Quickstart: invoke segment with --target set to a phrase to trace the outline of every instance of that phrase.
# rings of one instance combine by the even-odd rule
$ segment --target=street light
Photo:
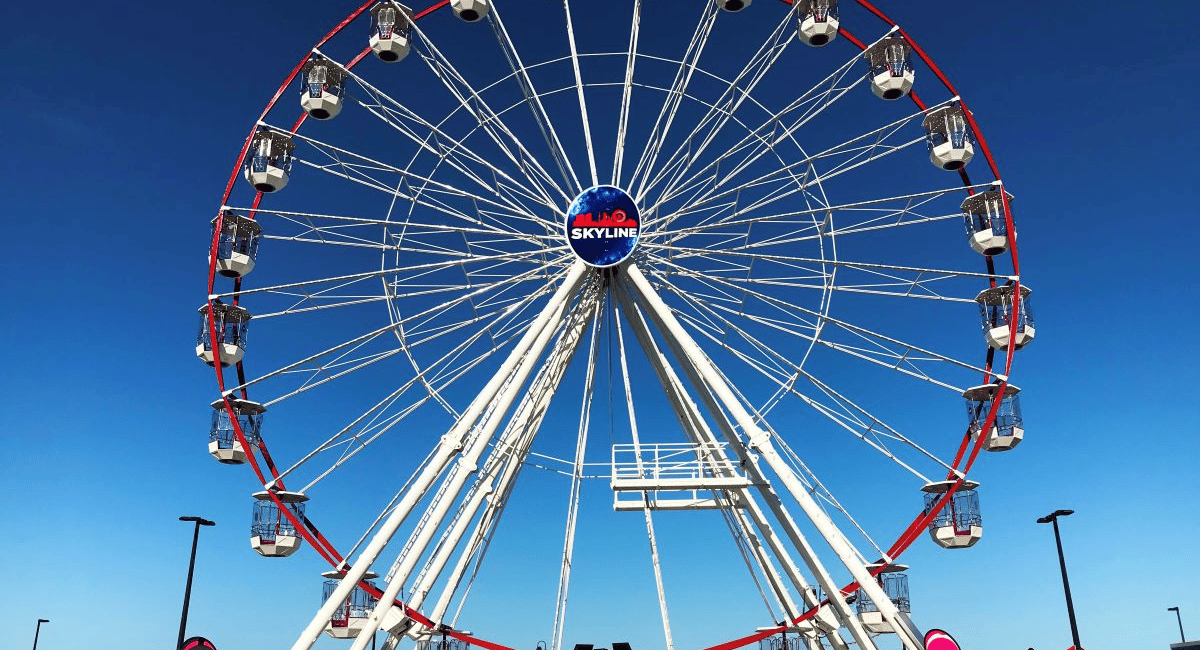
[[[1082,650],[1077,626],[1065,563],[1057,519],[1062,516],[1067,516],[1073,514],[1073,510],[1060,509],[1044,517],[1038,518],[1036,522],[1042,524],[1049,523],[1053,524],[1064,587],[1067,608],[1072,635],[1073,647],[1077,650]]]
[[[180,516],[179,521],[194,522],[195,526],[185,592],[176,648],[178,649],[183,645],[191,591],[199,530],[201,526],[214,526],[215,522],[198,517],[190,516]]]
[[[34,631],[34,650],[37,650],[37,636],[42,633],[42,626],[43,622],[50,622],[50,619],[37,619],[37,626]]]
[[[1186,640],[1183,629],[1179,609],[1178,607],[1169,607],[1167,611],[1173,611],[1176,613],[1181,637],[1181,643],[1186,643]]]

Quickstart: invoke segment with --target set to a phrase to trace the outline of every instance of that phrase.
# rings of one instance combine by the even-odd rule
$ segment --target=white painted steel
[[[584,270],[576,266],[561,285],[560,290],[531,330],[537,334],[532,344],[482,407],[478,416],[464,427],[461,420],[446,437],[452,441],[459,458],[448,474],[436,498],[388,575],[388,584],[377,606],[363,626],[367,634],[358,639],[350,650],[364,650],[369,635],[373,635],[400,592],[424,550],[432,540],[454,501],[453,496],[459,493],[470,476],[477,471],[479,460],[491,441],[493,435],[515,400],[555,332],[584,276]],[[411,489],[425,494],[420,482]],[[403,499],[396,512],[404,511],[406,503]]]
[[[736,435],[734,425],[722,410],[711,392],[706,389],[695,366],[682,362],[681,366],[716,422],[747,473],[757,477],[759,491],[775,518],[779,521],[792,544],[826,593],[835,593],[838,588],[815,554],[777,494],[773,491],[758,467],[756,458],[751,457]],[[811,607],[816,604],[804,578],[751,495],[747,492],[742,495],[755,525],[783,565],[793,583],[806,598],[806,604]],[[703,425],[697,408],[687,395],[663,354],[654,347],[641,311],[631,305],[630,298],[624,298],[623,305],[627,314],[636,314],[646,338],[651,343],[645,348],[654,350],[655,365],[662,366],[665,377],[671,377],[672,392],[680,397],[677,403],[688,405],[686,412],[691,414],[689,419],[702,424],[689,430],[705,434],[705,439],[715,443],[716,437]],[[863,649],[874,649],[869,637],[848,605],[840,599],[834,601],[834,607],[839,619]],[[683,359],[677,339],[668,337],[668,342],[677,358]],[[844,642],[832,634],[830,642],[838,648],[844,647]],[[655,318],[662,332],[662,323]]]
[[[643,179],[636,184],[637,188],[631,195],[639,206],[644,205],[644,185],[654,166],[693,75],[697,69],[697,63],[704,49],[715,23],[717,12],[716,4],[706,4],[685,54],[679,62],[677,72],[665,103],[661,109],[627,187],[633,188],[640,175]],[[642,213],[650,213],[649,208]]]
[[[493,28],[499,43],[516,77],[520,83],[522,91],[547,144],[551,148],[553,156],[565,183],[572,193],[583,189],[551,120],[543,105],[540,94],[534,87],[531,78],[498,14],[494,13],[492,17]],[[474,95],[479,94],[473,90]]]
[[[212,297],[244,296],[252,293],[281,295],[318,293],[331,299],[322,304],[301,302],[255,318],[264,319],[427,295],[432,306],[443,291],[450,297],[415,316],[388,305],[394,321],[389,325],[245,382],[240,388],[280,375],[315,368],[313,380],[267,403],[273,404],[397,355],[406,355],[417,374],[285,472],[285,476],[316,455],[347,443],[349,451],[307,486],[306,491],[412,412],[361,436],[353,428],[412,387],[427,393],[408,407],[414,409],[432,400],[457,417],[454,425],[413,479],[414,487],[385,510],[371,527],[379,529],[356,561],[355,571],[369,567],[390,537],[459,453],[457,474],[451,469],[427,515],[394,565],[387,585],[392,594],[381,601],[372,632],[395,611],[391,604],[408,578],[417,575],[410,605],[419,606],[448,564],[457,545],[462,544],[459,560],[433,612],[435,621],[452,620],[445,615],[471,564],[483,554],[507,497],[507,487],[519,471],[562,372],[541,381],[562,352],[557,342],[518,403],[522,387],[556,329],[541,317],[560,318],[571,313],[569,300],[560,300],[566,279],[535,322],[510,321],[509,339],[493,340],[490,349],[456,367],[469,370],[522,336],[505,363],[464,414],[440,394],[446,388],[437,379],[484,334],[480,331],[435,360],[418,363],[405,336],[429,336],[420,341],[435,341],[444,334],[432,327],[420,328],[437,310],[470,304],[490,291],[519,286],[535,277],[561,277],[570,257],[552,238],[535,233],[560,229],[563,204],[581,185],[543,103],[543,97],[576,91],[592,182],[599,182],[585,91],[606,86],[622,89],[612,179],[620,184],[634,87],[666,94],[661,110],[628,184],[639,200],[650,196],[654,204],[644,212],[660,220],[657,229],[645,232],[637,264],[628,264],[629,282],[623,277],[612,285],[640,345],[646,353],[688,439],[714,473],[712,477],[689,476],[673,480],[647,474],[641,455],[636,457],[637,479],[614,475],[614,489],[644,492],[680,489],[713,491],[713,498],[677,502],[678,509],[721,508],[735,537],[740,534],[748,541],[744,554],[751,571],[762,574],[781,611],[792,619],[816,604],[815,596],[790,554],[799,553],[823,590],[834,595],[833,602],[811,626],[801,630],[810,636],[829,631],[831,620],[846,627],[863,650],[874,648],[867,632],[836,592],[836,586],[758,465],[763,459],[816,525],[851,573],[861,582],[863,559],[822,511],[818,498],[845,512],[830,493],[786,456],[791,453],[765,422],[757,423],[779,399],[791,394],[919,478],[926,478],[870,435],[900,440],[936,463],[946,464],[845,396],[806,373],[803,360],[788,359],[752,332],[765,327],[811,343],[809,351],[820,345],[944,388],[955,389],[946,379],[901,367],[901,362],[914,355],[977,372],[983,369],[829,315],[825,300],[835,292],[964,303],[972,300],[936,290],[936,282],[922,277],[1001,279],[995,275],[778,252],[783,246],[838,236],[960,218],[958,214],[916,214],[910,210],[962,187],[833,205],[825,199],[820,184],[922,143],[923,138],[909,139],[902,129],[921,116],[919,112],[814,154],[784,161],[770,174],[748,180],[739,176],[764,157],[780,155],[775,148],[790,142],[797,131],[837,102],[859,84],[872,81],[845,65],[782,110],[766,109],[753,98],[755,88],[790,43],[790,30],[775,30],[734,79],[719,79],[698,66],[720,8],[726,8],[725,2],[706,3],[686,53],[670,63],[678,67],[670,88],[653,87],[634,78],[636,61],[669,61],[637,53],[642,0],[635,0],[628,49],[619,53],[624,59],[624,81],[585,84],[579,62],[590,54],[578,52],[569,0],[563,0],[570,56],[532,65],[523,62],[495,7],[485,0],[453,0],[453,10],[461,16],[463,7],[483,7],[475,18],[487,17],[512,73],[488,86],[473,85],[415,26],[411,46],[421,60],[409,64],[425,64],[461,105],[450,113],[462,112],[474,118],[479,126],[457,139],[447,134],[446,121],[428,121],[348,70],[346,84],[357,83],[360,90],[344,97],[403,138],[421,154],[437,157],[436,170],[420,175],[413,164],[390,165],[327,142],[299,135],[294,138],[318,152],[318,156],[297,160],[303,167],[379,192],[410,214],[400,219],[404,225],[463,236],[469,250],[475,240],[487,241],[489,237],[528,245],[530,250],[512,251],[497,247],[493,256],[470,251],[470,261],[459,259],[421,265],[385,267],[378,271],[334,276],[220,293]],[[753,406],[705,354],[649,282],[653,279],[676,305],[684,305],[679,317],[692,319],[688,325],[706,321],[743,338],[742,349],[725,349],[777,384],[780,389],[766,406]],[[372,241],[345,234],[347,227],[376,224],[384,227],[398,224],[389,206],[386,219],[262,210],[258,211],[318,224],[302,235],[272,234],[267,240],[373,250],[398,257],[419,250],[419,244]],[[593,385],[594,353],[593,349],[572,472],[572,495],[562,565],[553,650],[560,650],[580,485],[584,477],[583,457]],[[790,305],[796,319],[786,322],[702,295],[690,294],[679,280],[699,283],[716,293],[737,294],[781,307],[776,288],[818,290],[825,297],[819,309]],[[754,225],[822,214],[830,215],[818,233],[800,229],[764,249],[732,241],[706,247],[686,238],[693,235],[718,234],[729,227],[748,235]],[[734,267],[768,263],[820,267],[809,280],[782,274],[764,280],[747,272],[745,277],[713,277],[686,260],[710,255]],[[467,277],[466,284],[447,283],[411,291],[391,286],[380,295],[355,295],[355,283],[459,267]],[[640,308],[621,295],[632,284],[637,299],[664,337],[690,383],[730,446],[723,448],[678,375],[658,349]],[[550,150],[535,157],[504,121],[510,110],[527,105]],[[650,510],[669,506],[644,494],[640,502],[621,507],[644,511],[668,648],[673,644]],[[489,281],[479,281],[468,272],[471,264],[530,262],[549,259],[544,268]],[[474,321],[449,324],[465,330],[511,313],[521,313],[552,290],[535,289],[532,295],[481,312]],[[535,88],[532,80],[539,65],[570,62],[575,84],[554,88]],[[520,171],[512,174],[467,146],[477,129]],[[489,89],[505,81],[519,84],[522,99],[510,106],[494,109],[483,100]],[[730,150],[711,153],[717,160],[704,159],[703,155],[731,122],[748,134]],[[728,89],[712,103],[688,94],[692,80],[707,75]],[[918,635],[901,612],[880,616],[885,623],[900,627],[906,648],[920,648]],[[382,352],[356,352],[360,346],[392,332],[403,338],[399,348]],[[639,442],[623,338],[620,350],[634,444]],[[667,226],[727,200],[735,207],[672,230]],[[677,119],[685,99],[708,111],[703,119],[688,125]],[[743,124],[736,115],[743,106],[759,107],[767,117],[759,126]],[[835,327],[868,341],[856,347],[822,335]],[[835,274],[854,272],[877,275],[878,283],[837,282]],[[442,527],[443,544],[416,574],[420,559]],[[692,129],[676,150],[667,149],[669,131],[683,127]],[[738,204],[738,194],[748,188],[770,188],[749,204]],[[516,414],[504,431],[494,438],[506,412],[515,405]],[[480,218],[484,215],[521,221],[512,228]],[[805,380],[816,386],[815,399],[795,386]],[[671,201],[683,206],[659,217],[656,209]],[[767,512],[775,518],[793,549],[774,531]],[[845,640],[833,633],[829,642],[838,650],[846,649]],[[465,495],[449,525],[443,523],[460,495]],[[817,208],[802,202],[809,193],[820,193]],[[833,222],[833,212],[852,214],[851,222]],[[483,461],[486,444],[498,441],[495,451]],[[306,648],[307,630],[292,649]],[[882,205],[890,202],[905,206],[888,212]],[[469,523],[482,509],[484,513],[472,530]],[[362,635],[353,648],[360,649],[369,635]],[[794,27],[794,12],[782,24]],[[568,356],[573,355],[579,340],[576,335]],[[748,445],[739,437],[739,429],[750,439]],[[874,581],[868,578],[863,587],[869,591]],[[580,271],[576,262],[567,278]],[[409,635],[425,632],[416,627],[409,630]],[[555,164],[541,164],[547,154]],[[989,332],[989,344],[1000,347]],[[562,130],[574,137],[575,127]],[[340,587],[354,582],[349,575]],[[813,162],[825,165],[819,173]],[[970,242],[977,249],[986,242]],[[857,55],[849,64],[862,63]]]
[[[316,641],[337,608],[347,597],[378,557],[421,496],[425,493],[453,456],[457,454],[468,430],[483,413],[494,396],[523,363],[527,355],[533,354],[536,342],[541,341],[543,348],[549,336],[542,336],[549,323],[559,317],[584,277],[586,266],[578,261],[566,275],[555,294],[523,336],[503,364],[440,443],[434,461],[427,465],[415,485],[395,508],[336,588],[292,646],[292,650],[308,650]],[[382,612],[376,611],[371,616],[370,631],[361,638],[371,637],[378,627]],[[386,593],[380,602],[390,604],[401,586],[396,582],[395,590],[390,584],[387,591],[394,591],[389,598]]]
[[[864,567],[864,561],[826,513],[820,507],[774,448],[769,436],[758,426],[742,404],[735,396],[716,368],[676,319],[670,309],[657,294],[634,263],[626,267],[626,273],[639,298],[653,314],[663,328],[663,333],[673,339],[685,356],[686,362],[691,364],[706,386],[729,412],[747,437],[749,448],[757,452],[779,478],[855,579],[877,604],[886,617],[898,628],[897,632],[905,646],[911,650],[923,650],[920,634],[900,618],[898,611]],[[870,647],[869,640],[856,638],[862,648]],[[836,594],[838,587],[822,585],[830,594]]]
[[[650,506],[643,506],[643,511],[651,554],[652,565],[658,598],[660,613],[664,631],[664,640],[667,650],[674,650],[674,645],[657,544]],[[622,325],[620,318],[614,318],[617,333],[619,356],[631,436],[635,448],[640,445],[635,408],[633,402],[633,387],[628,368]],[[641,454],[635,454],[635,464],[638,475],[644,474]]]
[[[415,579],[408,605],[414,609],[419,608],[466,533],[468,527],[484,503],[489,503],[489,510],[504,502],[523,466],[523,462],[544,418],[548,406],[560,385],[562,377],[578,349],[584,330],[595,317],[595,308],[585,303],[578,306],[573,322],[568,323],[519,404],[503,435],[497,441],[466,501],[460,507],[450,527],[442,536],[438,549]],[[493,523],[497,514],[480,521],[461,556],[469,557],[479,550],[478,543],[486,524]],[[455,574],[445,590],[452,594],[461,581],[461,574]],[[414,626],[407,632],[411,637],[424,631],[422,626]],[[403,579],[393,575],[388,580]],[[493,414],[495,420],[501,415]]]
[[[576,440],[575,455],[572,468],[562,555],[556,598],[556,604],[550,650],[560,650],[565,626],[566,613],[576,529],[583,476],[583,472],[593,398],[596,363],[599,340],[603,319],[600,315],[607,309],[608,302],[606,298],[599,302],[592,320],[591,338]]]
[[[504,123],[500,117],[462,76],[449,61],[423,33],[415,21],[412,30],[420,37],[417,41],[419,49],[427,49],[423,58],[434,73],[465,110],[479,122],[482,129],[507,158],[526,173],[525,182],[549,205],[557,202],[550,197],[549,190],[554,190],[563,201],[569,202],[572,195],[554,181],[538,161]],[[509,146],[516,147],[516,154]]]
[[[789,616],[795,620],[802,612],[796,605],[763,546],[763,542],[782,566],[792,584],[802,596],[806,607],[813,607],[818,604],[807,582],[751,492],[744,489],[738,492],[738,508],[734,512],[740,530],[755,542],[753,549],[760,568]],[[618,292],[623,311],[633,328],[636,337],[659,380],[685,433],[694,441],[714,450],[714,460],[723,466],[729,463],[722,446],[701,415],[698,407],[687,393],[681,380],[655,342],[641,310],[634,306],[623,293]],[[800,536],[781,501],[772,494],[766,498],[772,510],[784,516],[779,517],[793,538]],[[845,603],[841,602],[835,618],[848,628],[858,623],[856,619]],[[837,650],[846,650],[846,643],[837,633],[828,634],[829,643]],[[722,414],[714,412],[713,416],[731,432],[732,428]],[[750,536],[751,523],[759,534]]]
[[[301,107],[310,117],[320,120],[330,120],[337,116],[341,111],[344,104],[341,97],[327,91],[321,91],[315,98],[306,90],[301,92],[300,101]]]
[[[642,0],[634,0],[632,19],[630,30],[630,37],[626,61],[626,66],[616,140],[613,168],[610,184],[623,188],[622,173],[633,82],[640,29]]]
[[[584,91],[584,86],[579,64],[579,59],[569,0],[562,0],[566,19],[566,30],[568,38],[576,87],[581,116],[583,133],[585,140],[587,155],[591,177],[591,186],[594,187],[600,184],[596,162],[596,158],[589,121],[588,109]]]
[[[229,258],[218,258],[216,262],[216,269],[219,274],[235,277],[241,277],[246,275],[254,269],[255,260],[247,254],[241,253],[236,251],[231,253]]]
[[[235,365],[242,360],[244,353],[244,348],[238,344],[221,342],[219,345],[221,365],[224,367]],[[196,345],[196,355],[205,363],[211,365],[215,363],[215,358],[213,350],[201,343]]]

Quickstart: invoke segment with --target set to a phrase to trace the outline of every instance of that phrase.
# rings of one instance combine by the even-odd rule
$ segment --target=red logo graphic
[[[578,214],[571,223],[571,227],[633,227],[638,225],[636,219],[628,216],[624,210],[619,208],[610,213],[600,213],[598,218],[591,212]]]

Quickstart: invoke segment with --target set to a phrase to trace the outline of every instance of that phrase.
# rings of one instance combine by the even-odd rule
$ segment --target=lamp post
[[[1179,609],[1178,607],[1169,607],[1167,611],[1173,611],[1176,613],[1181,637],[1181,643],[1186,643],[1186,640],[1183,629]]]
[[[1036,519],[1037,523],[1052,523],[1054,530],[1058,554],[1063,581],[1067,608],[1072,635],[1073,647],[1077,650],[1082,650],[1079,637],[1065,562],[1057,520],[1059,517],[1071,515],[1075,511],[1059,509],[1047,516]]]
[[[37,636],[42,633],[42,626],[43,622],[50,622],[50,619],[37,619],[37,626],[34,631],[34,650],[37,650]]]
[[[190,516],[180,516],[179,521],[194,522],[195,525],[185,592],[176,648],[178,650],[183,644],[190,599],[199,530],[201,526],[214,526],[215,522],[198,517]]]

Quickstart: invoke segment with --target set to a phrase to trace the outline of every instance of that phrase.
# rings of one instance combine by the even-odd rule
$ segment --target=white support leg
[[[661,618],[663,625],[666,650],[675,650],[664,586],[658,549],[651,511],[647,498],[647,493],[643,490],[642,495],[643,511],[651,554],[652,567],[657,589]],[[640,446],[640,439],[638,431],[636,414],[633,402],[633,389],[628,367],[623,332],[619,319],[614,318],[618,337],[618,346],[632,442],[635,446]],[[643,476],[642,456],[637,453],[636,458],[638,475]]]
[[[310,650],[337,609],[342,605],[389,542],[413,508],[462,446],[464,437],[490,404],[493,398],[528,354],[532,354],[535,341],[544,338],[540,335],[556,318],[560,318],[570,298],[575,294],[585,275],[588,267],[578,260],[568,272],[561,285],[516,345],[500,368],[447,434],[443,437],[435,454],[413,485],[356,560],[340,583],[293,644],[290,650]],[[375,628],[362,634],[363,639],[372,636]],[[540,355],[540,348],[534,356]]]
[[[640,310],[630,303],[624,293],[618,292],[622,309],[659,380],[681,424],[692,442],[704,444],[715,452],[715,467],[725,468],[730,466],[727,455],[719,448],[719,441],[704,421],[697,406],[687,393],[681,380],[655,342]],[[744,508],[733,511],[746,535],[751,538],[749,522],[758,530],[758,536],[753,536],[755,552],[766,576],[782,602],[790,621],[802,614],[792,599],[762,546],[763,541],[779,561],[807,608],[815,607],[819,604],[810,590],[809,585],[749,489],[741,489],[736,492]],[[831,605],[831,609],[843,627],[849,628],[859,623],[843,602],[841,608]],[[835,650],[848,650],[845,642],[835,630],[826,636]],[[722,424],[732,432],[732,427],[721,413]],[[780,521],[792,521],[790,515]]]
[[[704,383],[696,387],[699,392],[710,391],[744,432],[752,449],[769,465],[860,586],[878,607],[884,618],[890,622],[904,646],[910,650],[925,650],[921,638],[907,617],[903,617],[867,569],[856,551],[830,518],[819,506],[774,447],[768,434],[761,429],[729,387],[715,366],[686,331],[635,264],[628,264],[625,275],[636,294],[680,356],[680,361]],[[840,589],[830,581],[827,573],[822,571],[816,576],[835,605],[840,601]],[[856,639],[863,650],[874,647],[869,637],[858,638],[856,633]]]
[[[595,308],[589,305],[579,310],[580,317],[569,323],[534,379],[531,390],[522,398],[503,436],[514,440],[513,444],[499,444],[484,466],[479,483],[445,536],[445,541],[418,577],[409,606],[413,608],[420,607],[448,562],[485,500],[495,504],[489,508],[497,508],[519,473],[524,459],[540,427],[549,404],[576,352],[585,330],[595,316]],[[482,519],[462,553],[469,556],[482,538],[481,529],[486,522]],[[452,592],[458,581],[456,576],[446,588]]]
[[[520,359],[507,382],[489,403],[486,420],[481,419],[468,444],[459,458],[457,467],[446,479],[441,500],[431,505],[423,525],[407,555],[400,558],[398,568],[394,573],[375,608],[365,621],[361,632],[352,645],[350,650],[364,650],[398,596],[400,591],[444,520],[455,500],[455,496],[461,492],[467,481],[478,469],[478,462],[545,350],[569,307],[572,292],[559,301],[551,317],[541,329],[529,351]]]

